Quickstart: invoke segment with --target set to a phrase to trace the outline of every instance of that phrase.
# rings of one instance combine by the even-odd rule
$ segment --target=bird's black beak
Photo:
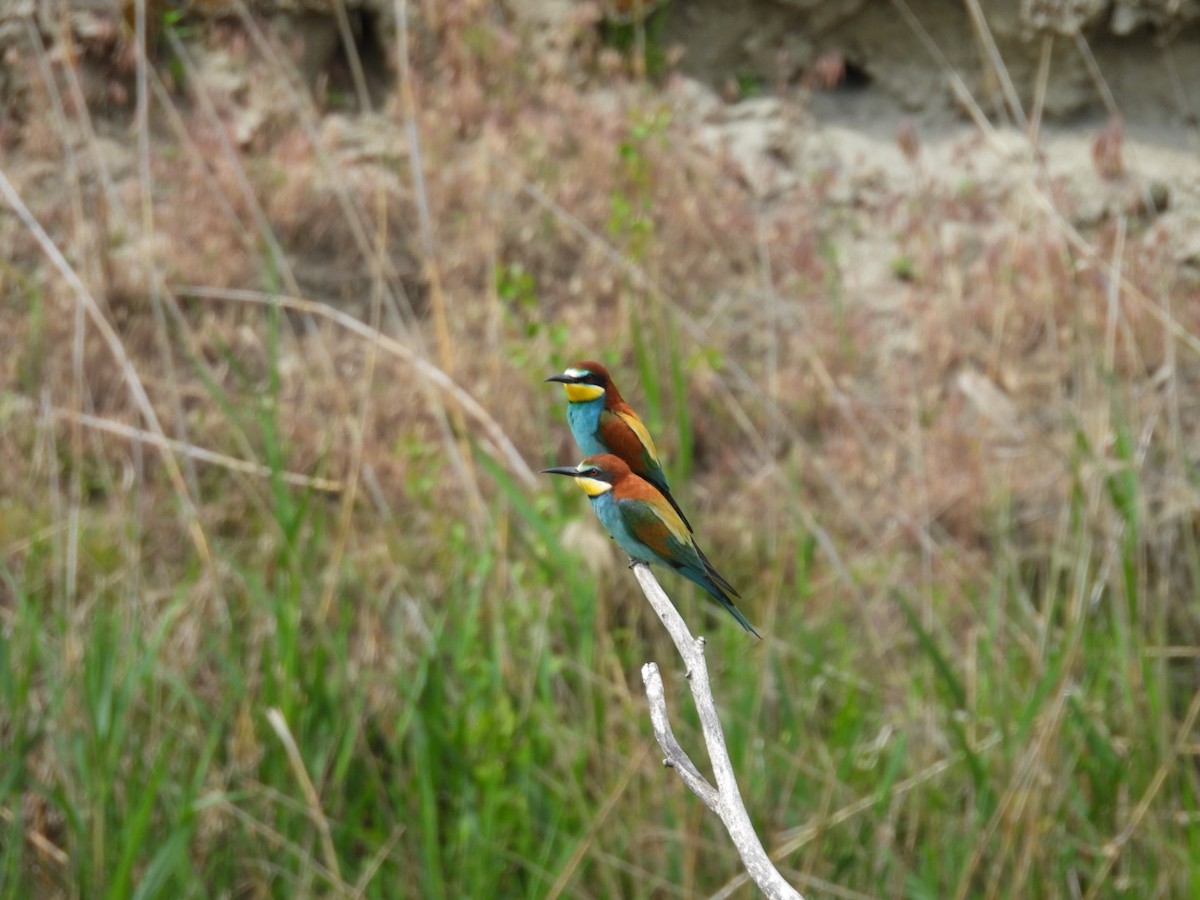
[[[579,382],[578,378],[565,373],[546,378],[544,382],[554,382],[566,384],[573,384]]]
[[[576,467],[568,466],[560,466],[541,470],[543,474],[552,474],[568,476],[578,476],[579,473]]]

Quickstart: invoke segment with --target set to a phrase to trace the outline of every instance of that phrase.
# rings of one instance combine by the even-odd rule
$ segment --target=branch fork
[[[686,675],[697,709],[716,784],[710,783],[676,740],[669,720],[662,678],[657,663],[648,662],[641,669],[648,701],[652,728],[664,756],[663,765],[679,773],[684,783],[724,824],[751,878],[765,895],[773,900],[803,900],[802,896],[784,880],[771,861],[754,829],[741,797],[712,694],[704,651],[707,643],[703,637],[693,637],[682,618],[647,565],[638,563],[631,567],[647,599],[666,628],[685,663]]]

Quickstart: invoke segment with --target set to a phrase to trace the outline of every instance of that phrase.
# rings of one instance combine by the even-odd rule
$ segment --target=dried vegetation
[[[0,686],[0,884],[15,895],[310,896],[680,896],[711,892],[737,871],[718,830],[651,758],[636,665],[666,646],[578,499],[532,480],[529,470],[572,459],[558,394],[540,381],[576,357],[604,356],[659,434],[703,540],[770,639],[752,650],[731,630],[705,621],[749,807],[788,875],[813,894],[840,884],[849,896],[1186,896],[1199,885],[1196,752],[1200,492],[1200,293],[1147,178],[1122,157],[1120,122],[1095,137],[1095,165],[1115,200],[1101,217],[1079,221],[1079,191],[1026,159],[995,182],[938,178],[910,127],[899,138],[912,178],[859,181],[817,161],[764,197],[749,164],[705,139],[677,78],[646,84],[580,15],[562,58],[530,59],[518,26],[484,3],[412,4],[406,73],[385,40],[365,55],[373,111],[362,111],[349,54],[305,70],[303,46],[244,10],[216,21],[158,16],[154,53],[142,67],[125,24],[96,14],[27,33],[6,48],[0,170],[29,217],[0,213]],[[277,709],[299,745],[298,763],[266,710]],[[816,128],[788,99],[798,129]],[[831,62],[812,83],[839,82]],[[148,116],[136,107],[144,74]]]

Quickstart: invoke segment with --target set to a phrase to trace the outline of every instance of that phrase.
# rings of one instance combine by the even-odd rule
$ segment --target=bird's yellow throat
[[[564,384],[564,388],[569,402],[588,402],[596,399],[604,395],[604,389],[596,385],[584,384]]]
[[[590,497],[595,497],[612,490],[613,486],[610,482],[588,477],[576,477],[574,480],[585,493]]]

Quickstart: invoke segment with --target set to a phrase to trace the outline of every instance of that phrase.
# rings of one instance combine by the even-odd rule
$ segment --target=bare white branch
[[[708,808],[719,815],[721,798],[717,789],[710,784],[678,743],[673,733],[668,716],[663,683],[657,664],[650,661],[643,666],[642,675],[649,703],[651,720],[656,739],[666,755],[662,761],[665,766],[676,769],[687,787],[701,799]]]
[[[670,727],[662,680],[656,663],[647,663],[642,670],[655,736],[666,757],[664,763],[678,771],[686,786],[721,818],[751,878],[765,895],[773,900],[803,900],[802,895],[784,880],[766,853],[741,798],[711,689],[704,652],[705,639],[693,637],[682,618],[647,565],[636,563],[632,568],[646,597],[668,631],[687,667],[687,677],[698,713],[716,784],[715,788],[706,780],[676,740]]]

